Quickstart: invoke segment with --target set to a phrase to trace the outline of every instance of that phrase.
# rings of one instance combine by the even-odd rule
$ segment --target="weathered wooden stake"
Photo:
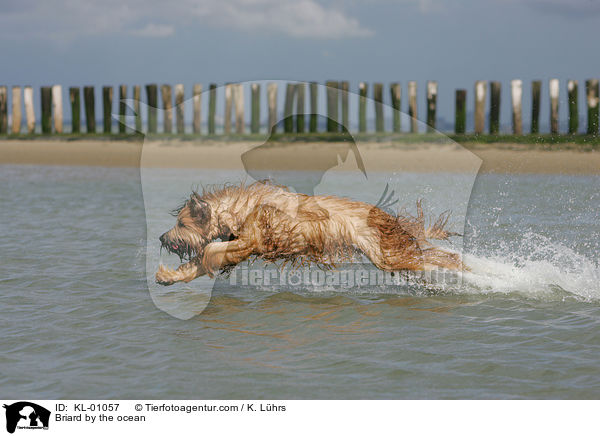
[[[474,129],[476,134],[480,134],[484,133],[485,125],[485,108],[487,88],[487,81],[475,81],[475,118]]]
[[[427,132],[433,132],[436,127],[436,116],[437,102],[438,86],[437,82],[433,81],[427,81],[427,127],[428,125]]]
[[[259,83],[252,83],[251,86],[251,133],[259,133],[260,127],[260,88],[261,88]]]
[[[24,100],[26,119],[27,128],[27,132],[31,134],[35,132],[35,127],[36,121],[35,117],[34,104],[33,88],[30,86],[26,86],[24,89]]]
[[[522,80],[516,79],[511,81],[511,92],[512,114],[512,120],[513,134],[518,135],[523,135],[522,124]]]
[[[175,96],[176,114],[176,118],[177,134],[185,134],[184,101],[184,84],[175,84]]]
[[[217,85],[213,83],[209,85],[209,103],[208,126],[208,133],[212,135],[215,134],[216,129],[215,128],[216,103],[217,95]]]
[[[569,80],[567,85],[568,89],[569,120],[569,134],[576,134],[579,129],[578,97],[578,80]]]
[[[409,109],[408,113],[411,118],[411,125],[410,129],[411,133],[418,133],[418,127],[417,96],[417,81],[408,81],[408,91]]]
[[[349,131],[350,130],[349,121],[349,82],[347,81],[340,82],[341,90],[341,121],[344,128]]]
[[[13,86],[12,89],[12,134],[19,134],[21,130],[22,119],[21,96],[21,86]]]
[[[587,96],[588,116],[588,120],[587,135],[598,135],[599,125],[599,83],[598,79],[591,79],[586,81],[586,92]]]
[[[549,84],[549,92],[551,105],[550,112],[550,130],[552,134],[559,134],[559,79],[550,79]]]
[[[275,133],[277,126],[277,90],[278,88],[277,83],[270,83],[267,85],[268,119],[268,125],[270,133]]]
[[[310,82],[310,112],[311,110],[310,117],[309,128],[310,132],[317,132],[318,128],[318,84],[315,82]]]
[[[138,84],[133,87],[133,98],[135,125],[135,131],[142,133],[142,124],[141,101],[141,88]]]
[[[96,132],[95,107],[95,95],[93,86],[84,86],[84,101],[86,120],[86,130],[88,134]]]
[[[224,87],[225,97],[225,101],[224,124],[224,134],[230,134],[231,132],[232,104],[233,93],[232,88],[232,84],[228,83]]]
[[[500,122],[500,116],[501,94],[501,82],[495,81],[490,82],[490,91],[491,95],[490,102],[489,125],[489,133],[495,135],[499,134]]]
[[[103,133],[111,133],[112,129],[112,113],[113,91],[113,86],[104,86],[103,89]]]
[[[63,133],[63,115],[62,92],[62,85],[53,85],[52,88],[52,100],[54,123],[54,128],[56,133]]]
[[[373,83],[373,95],[375,114],[375,132],[384,132],[383,104],[383,83]]]
[[[51,123],[52,117],[52,87],[41,87],[41,113],[42,133],[48,134],[52,132],[52,127]],[[4,123],[0,121],[0,124],[4,124]]]
[[[284,105],[284,132],[289,133],[293,132],[294,128],[294,121],[292,116],[293,112],[293,106],[296,88],[295,84],[288,83],[286,87],[286,91]]]
[[[69,87],[69,97],[71,105],[71,133],[80,133],[81,125],[80,119],[81,115],[80,91],[79,87]]]
[[[201,134],[201,108],[202,84],[194,84],[193,87],[193,133],[197,134]]]
[[[368,84],[365,82],[360,82],[359,85],[359,132],[366,132],[367,128],[366,113],[366,106],[368,91]]]
[[[126,113],[127,107],[125,101],[127,97],[127,86],[123,84],[119,86],[119,105],[118,103],[119,111],[119,122],[118,129],[119,133],[126,133]]]
[[[8,103],[7,86],[0,86],[0,134],[4,134],[8,133]]]
[[[327,93],[327,132],[336,132],[339,130],[338,119],[338,101],[339,89],[338,82],[334,81],[326,81]]]
[[[466,117],[467,119],[466,110],[466,101],[467,91],[464,89],[457,89],[455,93],[455,134],[464,134],[466,131]]]
[[[296,131],[299,133],[303,133],[305,130],[305,91],[306,87],[304,82],[296,84],[297,101],[296,112]]]
[[[393,110],[393,132],[401,132],[401,91],[402,89],[400,83],[391,83],[390,88],[391,103]]]
[[[243,84],[239,83],[233,86],[233,91],[235,110],[235,118],[236,134],[243,134],[245,131],[244,101],[244,93]]]
[[[148,116],[147,125],[148,123],[147,129],[148,133],[157,133],[157,129],[158,123],[157,119],[158,99],[158,86],[155,84],[148,84],[146,87],[148,110],[147,118]]]
[[[172,90],[171,86],[167,84],[163,84],[161,87],[161,94],[163,106],[163,132],[168,134],[172,133],[173,127],[173,105]]]
[[[532,81],[532,108],[531,131],[532,134],[539,134],[539,119],[541,103],[541,93],[542,81]]]

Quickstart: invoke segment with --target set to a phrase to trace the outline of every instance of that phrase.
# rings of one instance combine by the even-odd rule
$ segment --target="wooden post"
[[[310,132],[317,132],[318,128],[318,84],[315,82],[310,82],[310,110],[311,112],[310,117],[309,128]]]
[[[208,133],[212,135],[215,134],[216,129],[215,128],[216,103],[217,93],[217,85],[213,83],[209,85],[209,103],[208,126]]]
[[[70,87],[69,90],[69,95],[71,106],[71,125],[72,123],[71,132],[74,133],[80,133],[81,125],[80,117],[81,117],[80,91],[79,87]]]
[[[532,108],[531,131],[532,134],[539,134],[539,118],[541,103],[541,81],[532,81]]]
[[[335,81],[326,81],[327,93],[327,132],[338,132],[338,83]]]
[[[244,91],[243,84],[239,83],[233,86],[234,101],[235,107],[235,116],[236,134],[243,134],[245,131],[245,126],[244,103]]]
[[[7,86],[0,86],[0,134],[4,134],[8,133],[8,103]]]
[[[569,80],[567,85],[568,89],[569,120],[569,134],[576,134],[579,129],[578,99],[578,80]]]
[[[518,135],[523,135],[522,124],[522,80],[516,79],[511,81],[511,92],[512,114],[512,120],[513,134]]]
[[[411,133],[418,133],[418,127],[417,96],[417,81],[409,81],[408,84],[409,114],[411,118],[411,127],[410,129]]]
[[[289,133],[293,132],[294,128],[293,111],[293,106],[296,88],[296,85],[288,83],[286,87],[286,90],[284,106],[284,132]]]
[[[111,133],[112,129],[112,110],[113,94],[113,90],[112,86],[104,86],[103,89],[103,133]]]
[[[175,96],[176,114],[176,118],[177,134],[184,134],[185,132],[184,104],[184,84],[175,84]]]
[[[466,101],[467,91],[464,89],[457,89],[455,93],[455,134],[464,134],[466,131]]]
[[[550,130],[551,134],[559,134],[559,79],[550,79],[549,84],[549,92],[551,105],[550,112]]]
[[[225,92],[225,101],[224,124],[224,134],[230,134],[231,132],[232,105],[232,84],[227,83],[224,90]]]
[[[30,86],[26,86],[24,89],[24,100],[26,119],[27,128],[27,132],[31,134],[35,132],[35,127],[36,121],[35,117],[34,104],[33,88]]]
[[[161,87],[161,94],[163,106],[163,132],[168,134],[172,133],[173,127],[173,116],[172,111],[173,107],[172,90],[171,86],[167,84],[163,84]]]
[[[359,85],[359,132],[366,132],[367,128],[366,115],[366,106],[368,91],[368,84],[365,82],[360,82]]]
[[[52,102],[54,122],[54,128],[55,132],[59,134],[63,132],[63,115],[62,92],[62,85],[53,85],[52,88]]]
[[[296,131],[299,133],[303,133],[305,130],[305,83],[301,82],[296,84],[297,101],[296,112]]]
[[[147,133],[157,133],[157,127],[158,123],[157,120],[158,98],[158,86],[155,84],[147,84],[146,87],[147,100],[148,108]]]
[[[433,132],[436,127],[436,110],[437,102],[438,86],[437,82],[433,81],[427,81],[427,127],[428,125],[427,132]]]
[[[393,132],[401,132],[401,91],[402,89],[400,83],[391,83],[390,88],[391,103],[393,110]]]
[[[586,81],[586,92],[587,96],[588,116],[588,120],[587,135],[598,135],[599,125],[599,83],[598,79],[591,79]]]
[[[251,133],[259,133],[260,127],[260,83],[252,83],[251,88]]]
[[[485,123],[485,107],[487,87],[487,81],[476,81],[475,84],[475,134],[480,134],[484,133]]]
[[[341,90],[341,114],[342,124],[346,130],[350,131],[349,120],[349,82],[347,81],[340,82]]]
[[[373,95],[375,114],[375,132],[384,132],[383,105],[383,83],[373,83]]]
[[[193,131],[196,135],[201,133],[201,107],[202,85],[200,84],[194,84],[193,87]]]
[[[86,120],[86,130],[88,134],[96,132],[95,107],[95,95],[93,86],[84,86],[84,101]]]
[[[21,96],[21,86],[13,86],[12,89],[12,134],[19,134],[21,130],[22,119]]]
[[[270,133],[275,133],[277,125],[277,83],[269,83],[267,86],[268,113],[268,129]]]
[[[142,132],[142,124],[141,101],[141,88],[138,84],[133,87],[133,103],[134,107],[135,127],[135,132]]]
[[[500,115],[501,93],[501,82],[495,81],[490,82],[490,91],[491,95],[490,102],[489,125],[489,133],[495,135],[499,134],[500,120]]]
[[[41,113],[42,133],[47,134],[52,133],[52,127],[51,123],[52,117],[52,87],[41,87]],[[1,120],[0,125],[4,124]],[[2,131],[6,131],[5,129]]]
[[[127,93],[127,86],[123,84],[119,86],[119,128],[118,126],[119,133],[126,133],[126,113],[127,107],[126,103]]]

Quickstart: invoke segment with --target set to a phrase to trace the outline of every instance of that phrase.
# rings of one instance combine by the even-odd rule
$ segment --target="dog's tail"
[[[462,236],[461,234],[447,230],[446,227],[451,215],[450,211],[443,212],[432,225],[426,227],[425,223],[425,219],[422,207],[422,200],[418,200],[416,204],[417,208],[417,215],[415,216],[399,214],[397,218],[402,227],[404,228],[416,238],[423,241],[431,239],[445,240],[453,236]]]

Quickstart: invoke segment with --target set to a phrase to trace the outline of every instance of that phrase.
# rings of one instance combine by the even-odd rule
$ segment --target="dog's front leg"
[[[184,282],[188,282],[202,275],[206,274],[206,270],[202,266],[200,259],[196,257],[189,262],[179,266],[178,268],[174,270],[162,265],[160,265],[156,274],[156,282],[162,285],[171,285],[177,282],[183,281]]]
[[[253,250],[251,246],[242,240],[239,239],[228,242],[212,242],[205,247],[204,254],[202,260],[202,267],[208,275],[212,278],[216,272],[227,266],[235,265],[247,259],[252,254]]]

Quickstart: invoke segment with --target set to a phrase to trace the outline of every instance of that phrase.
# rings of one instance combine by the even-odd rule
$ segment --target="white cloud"
[[[169,25],[162,24],[148,23],[143,27],[139,29],[135,29],[130,32],[131,34],[142,37],[165,37],[173,35],[175,31],[174,27]]]
[[[167,37],[175,33],[180,26],[198,26],[242,32],[252,32],[301,38],[334,39],[348,37],[363,37],[372,35],[372,31],[362,26],[357,19],[349,16],[338,7],[324,5],[315,0],[182,0],[172,3],[161,0],[46,0],[42,1],[24,0],[2,0],[3,4],[0,8],[0,36],[19,38],[49,38],[62,41],[70,41],[84,36],[126,34],[148,37]]]

